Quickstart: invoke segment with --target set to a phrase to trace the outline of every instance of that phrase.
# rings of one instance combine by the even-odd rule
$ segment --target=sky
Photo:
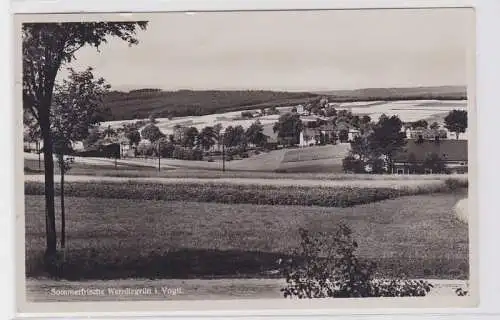
[[[194,14],[178,13],[151,13],[147,30],[138,32],[139,45],[130,47],[120,40],[112,39],[97,52],[94,48],[85,47],[77,53],[77,60],[70,65],[78,70],[90,66],[94,67],[96,75],[102,76],[117,90],[128,90],[144,88],[158,88],[166,90],[195,89],[254,89],[304,91],[369,88],[457,85],[467,85],[466,62],[466,50],[471,41],[467,36],[473,17],[469,9],[409,9],[389,10],[376,10],[282,11],[278,12],[198,12]]]

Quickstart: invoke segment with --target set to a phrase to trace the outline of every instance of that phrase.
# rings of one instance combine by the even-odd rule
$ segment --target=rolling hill
[[[194,116],[258,108],[265,108],[271,106],[283,106],[302,103],[318,96],[318,94],[297,92],[251,91],[193,91],[189,90],[171,91],[162,91],[158,89],[142,89],[128,92],[112,91],[104,98],[104,105],[107,110],[107,115],[103,117],[105,121],[116,120],[125,120],[147,118],[152,114],[156,117],[161,118],[173,117]]]
[[[372,101],[383,100],[429,100],[433,99],[448,100],[457,100],[466,99],[466,89],[462,87],[445,86],[447,87],[392,88],[379,88],[351,90],[341,90],[321,92],[287,92],[256,90],[225,91],[221,90],[191,91],[193,90],[165,91],[158,89],[140,89],[127,92],[119,91],[113,91],[104,96],[104,106],[106,110],[102,115],[102,121],[141,119],[147,118],[151,115],[160,118],[190,116],[194,116],[252,109],[258,109],[273,106],[285,106],[303,103],[326,95],[331,102]]]
[[[328,96],[334,102],[370,101],[377,100],[383,100],[387,101],[396,100],[463,100],[467,99],[467,91],[465,86],[440,86],[438,87],[422,87],[400,88],[368,88],[352,90],[319,91],[314,93]]]

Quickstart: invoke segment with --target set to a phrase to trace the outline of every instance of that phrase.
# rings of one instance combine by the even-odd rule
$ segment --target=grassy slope
[[[345,90],[324,92],[281,92],[249,90],[245,91],[196,91],[184,90],[172,92],[156,90],[138,90],[130,92],[113,91],[105,98],[105,107],[109,108],[110,115],[104,116],[104,120],[124,120],[146,118],[153,113],[158,117],[200,115],[274,106],[284,106],[303,103],[326,94],[331,101],[344,102],[366,100],[410,100],[433,99],[466,99],[465,87],[446,87],[404,88],[372,89],[362,89],[350,91]]]
[[[331,231],[341,221],[347,222],[353,229],[360,245],[359,252],[361,257],[372,259],[379,263],[381,275],[393,276],[403,270],[409,277],[450,278],[465,278],[468,272],[468,242],[467,227],[456,220],[452,213],[452,207],[465,194],[440,194],[407,197],[348,208],[324,208],[316,207],[214,204],[210,203],[104,199],[100,198],[67,198],[68,258],[70,262],[66,270],[68,278],[127,278],[131,277],[174,278],[222,276],[226,277],[263,276],[263,271],[277,268],[276,260],[291,253],[298,243],[298,227],[304,227],[312,231]],[[26,196],[26,228],[27,276],[41,276],[40,261],[44,246],[44,231],[43,196]]]

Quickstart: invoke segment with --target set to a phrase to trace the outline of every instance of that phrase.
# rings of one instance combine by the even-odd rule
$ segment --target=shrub
[[[253,118],[253,116],[252,112],[248,111],[245,111],[241,112],[241,117],[244,118]]]
[[[201,150],[197,149],[191,149],[178,146],[175,146],[172,153],[172,157],[176,159],[185,160],[198,160],[198,161],[203,159],[203,153]]]
[[[202,151],[198,149],[193,149],[191,153],[191,160],[201,161],[203,158],[203,153]]]
[[[445,180],[445,184],[450,191],[454,191],[468,187],[468,180],[466,179],[458,179],[450,178]]]
[[[153,156],[155,153],[155,149],[153,145],[144,143],[139,143],[139,144],[136,149],[136,151],[137,155],[142,156]]]
[[[285,298],[289,297],[306,298],[340,298],[425,296],[433,286],[429,282],[398,279],[385,280],[372,278],[377,266],[372,262],[362,262],[355,256],[355,251],[358,246],[357,242],[353,240],[351,231],[345,224],[340,224],[335,234],[322,234],[317,237],[311,237],[306,230],[300,229],[301,244],[296,253],[297,259],[290,259],[284,269],[287,285],[281,289]]]
[[[161,140],[160,143],[160,151],[161,157],[166,158],[172,158],[175,147],[173,143],[169,141]]]
[[[350,155],[347,155],[342,161],[342,165],[344,172],[349,173],[364,173],[364,167],[362,162],[354,157]]]
[[[455,291],[456,295],[459,296],[468,296],[469,294],[468,290],[466,290],[462,288],[457,288]]]

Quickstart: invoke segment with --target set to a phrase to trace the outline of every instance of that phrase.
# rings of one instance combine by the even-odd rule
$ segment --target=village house
[[[307,111],[305,110],[304,105],[301,104],[296,106],[296,110],[299,115],[307,115]]]
[[[440,163],[446,168],[449,173],[466,173],[468,166],[468,140],[440,140],[432,141],[426,140],[422,141],[414,140],[408,140],[403,152],[399,153],[394,156],[392,173],[397,174],[408,174],[417,173],[415,168],[422,168],[432,154],[438,157]],[[424,168],[424,173],[433,174],[432,169],[428,168]]]
[[[412,139],[416,140],[421,139],[426,140],[445,139],[447,139],[448,134],[446,130],[442,129],[441,130],[437,130],[425,128],[417,128],[413,129],[411,128],[407,128],[405,132],[406,134],[407,139]]]
[[[323,143],[335,143],[338,141],[346,143],[354,141],[355,138],[360,135],[360,131],[354,128],[350,128],[347,124],[343,126],[343,124],[338,127],[332,124],[327,124],[322,125],[318,127],[309,127],[305,126],[300,134],[300,141],[299,145],[303,147],[308,146],[315,145]],[[346,140],[341,140],[340,133],[343,129],[346,134]]]

